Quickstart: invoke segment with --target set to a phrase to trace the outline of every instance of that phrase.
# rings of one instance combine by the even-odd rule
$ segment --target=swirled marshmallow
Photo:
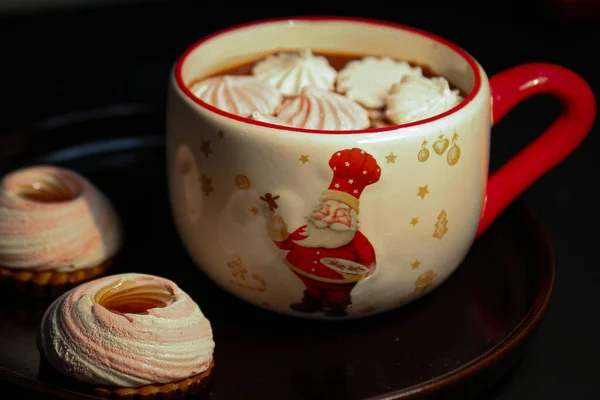
[[[331,91],[311,87],[307,87],[302,90],[300,95],[283,103],[276,112],[276,116],[287,124],[301,128],[327,130],[351,130],[364,129],[370,126],[368,111],[353,101],[344,96]]]
[[[122,237],[119,218],[106,197],[86,179],[72,171],[52,166],[36,166],[15,171],[5,176],[2,180],[0,188],[0,266],[16,269],[39,271],[55,270],[60,271],[73,271],[97,266],[116,254],[121,245]]]
[[[388,93],[394,84],[400,81],[404,76],[411,75],[422,77],[422,72],[420,67],[413,67],[408,63],[403,61],[399,62],[387,57],[380,58],[371,56],[367,56],[360,60],[355,60],[348,62],[344,68],[339,72],[337,79],[336,88],[337,92],[344,94],[351,99],[368,108],[381,108],[385,106],[385,98]]]
[[[214,346],[211,324],[194,301],[174,283],[166,279],[154,276],[132,273],[105,277],[83,284],[59,297],[44,314],[38,338],[38,347],[42,355],[53,368],[66,375],[89,384],[122,387],[137,387],[152,384],[161,384],[178,381],[206,371],[212,362]]]
[[[207,103],[224,111],[246,117],[257,111],[266,115],[272,115],[278,106],[281,104],[282,96],[278,89],[268,82],[256,78],[252,76],[240,75],[225,75],[219,76],[211,77],[195,83],[190,86],[190,90],[194,93],[195,96]]]
[[[333,89],[337,74],[337,71],[331,66],[326,58],[322,56],[314,56],[309,48],[305,50],[299,53],[288,53],[286,52],[272,55],[256,63],[252,70],[254,76],[270,83],[277,87],[284,96],[295,96],[299,94],[304,87],[313,87],[326,90]]]
[[[407,123],[428,118],[442,113],[459,104],[462,100],[458,90],[451,90],[447,81],[441,77],[430,78],[410,76],[403,77],[400,83],[394,84],[389,94],[386,98],[386,117],[393,122],[397,124]]]

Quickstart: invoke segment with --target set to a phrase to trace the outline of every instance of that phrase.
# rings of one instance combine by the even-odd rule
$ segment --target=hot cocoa
[[[463,100],[464,95],[444,78],[436,75],[428,68],[392,58],[318,52],[305,49],[280,51],[242,64],[228,67],[207,76],[195,80],[189,84],[190,90],[200,99],[222,110],[253,119],[278,125],[321,130],[359,130],[405,124],[438,115],[454,107]]]

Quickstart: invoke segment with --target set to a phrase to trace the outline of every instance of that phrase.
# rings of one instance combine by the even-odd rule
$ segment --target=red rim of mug
[[[412,27],[386,21],[363,18],[320,16],[293,17],[269,19],[236,25],[216,32],[206,36],[189,47],[177,60],[174,71],[177,86],[190,100],[208,110],[225,117],[249,124],[283,130],[308,133],[331,134],[339,133],[348,134],[363,134],[392,131],[402,128],[417,126],[441,119],[458,111],[463,108],[475,98],[481,86],[481,74],[476,61],[464,50],[455,44],[429,32]],[[362,24],[383,26],[418,34],[434,41],[451,49],[465,59],[471,68],[474,76],[474,86],[465,99],[452,109],[429,118],[416,121],[410,123],[386,127],[357,130],[346,130],[342,131],[311,129],[283,126],[255,120],[224,111],[203,101],[195,96],[184,82],[182,74],[183,65],[192,52],[205,43],[227,33],[256,26],[281,23],[290,21],[313,22],[352,22]]]

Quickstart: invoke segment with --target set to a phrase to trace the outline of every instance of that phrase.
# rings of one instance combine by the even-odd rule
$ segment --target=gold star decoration
[[[428,185],[426,185],[424,186],[419,188],[417,195],[423,199],[424,199],[426,195],[430,193],[428,189]]]
[[[213,152],[211,149],[210,145],[210,141],[201,139],[201,147],[200,151],[204,154],[207,159],[210,153],[211,155]]]
[[[258,215],[259,210],[255,207],[252,207],[250,210],[250,212],[254,215]]]
[[[421,263],[421,261],[419,260],[415,260],[411,265],[412,269],[418,269]]]
[[[309,162],[309,160],[308,155],[301,155],[299,159],[299,161],[303,163],[304,164],[308,162]]]
[[[225,136],[224,133],[225,132],[221,129],[220,129],[217,134],[218,134],[219,137],[222,138]]]
[[[419,223],[419,221],[418,217],[414,217],[413,219],[412,217],[410,224],[414,226]]]
[[[390,154],[385,157],[387,161],[387,163],[395,163],[395,159],[398,157],[392,152]]]
[[[202,174],[201,178],[201,182],[202,192],[207,196],[209,196],[211,192],[215,191],[214,190],[212,186],[212,179]]]

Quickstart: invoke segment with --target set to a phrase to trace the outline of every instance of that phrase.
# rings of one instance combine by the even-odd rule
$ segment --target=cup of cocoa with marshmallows
[[[167,116],[168,172],[170,197],[177,230],[187,250],[200,269],[223,289],[253,304],[284,314],[313,319],[348,319],[369,316],[405,305],[434,290],[455,271],[476,239],[518,195],[577,148],[589,132],[595,118],[596,103],[590,87],[576,73],[558,65],[539,63],[516,66],[489,79],[480,65],[460,47],[430,33],[382,21],[337,17],[301,17],[255,22],[227,29],[200,40],[179,57],[170,79]],[[542,93],[556,95],[565,107],[550,127],[493,175],[488,176],[491,127],[523,99]]]

